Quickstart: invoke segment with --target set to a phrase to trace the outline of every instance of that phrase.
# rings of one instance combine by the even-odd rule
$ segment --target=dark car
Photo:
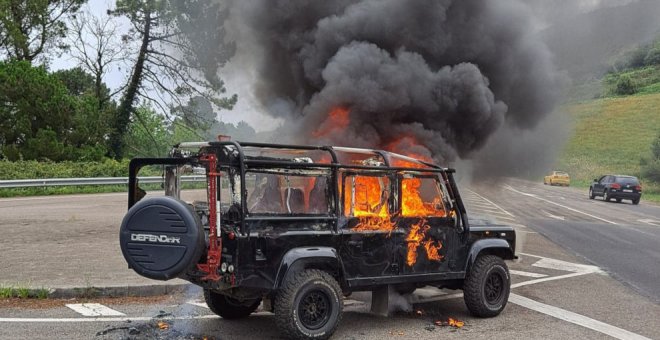
[[[170,158],[136,158],[131,161],[129,172],[129,210],[121,225],[120,243],[123,254],[130,267],[142,276],[158,280],[182,278],[203,288],[206,302],[212,311],[226,319],[247,318],[262,302],[264,310],[275,313],[275,322],[286,337],[298,339],[330,337],[341,320],[344,296],[356,291],[371,291],[379,303],[388,298],[389,290],[407,293],[425,285],[462,290],[468,310],[480,318],[497,316],[507,304],[510,288],[510,276],[505,260],[515,258],[515,232],[512,227],[491,225],[471,226],[451,169],[386,151],[337,147],[296,146],[223,141],[219,142],[183,143],[173,150]],[[136,182],[139,168],[148,165],[164,166],[166,196],[145,195]],[[196,190],[202,200],[190,202],[182,201],[181,185],[190,178],[186,174],[205,173],[206,191]]]
[[[597,196],[602,196],[605,201],[609,201],[613,199],[620,203],[624,199],[631,200],[634,205],[638,205],[642,194],[642,187],[638,179],[634,176],[618,175],[606,175],[598,179],[594,179],[594,181],[591,185],[589,191],[589,198],[593,199]]]

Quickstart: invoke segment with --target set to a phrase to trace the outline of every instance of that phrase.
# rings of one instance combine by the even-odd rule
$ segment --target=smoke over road
[[[238,44],[237,58],[255,62],[255,94],[269,115],[287,120],[288,142],[325,143],[353,146],[388,148],[404,152],[412,148],[416,154],[433,157],[437,161],[444,163],[469,157],[484,146],[492,135],[501,128],[532,129],[553,110],[559,96],[560,79],[547,48],[532,35],[534,26],[532,13],[522,1],[454,0],[399,1],[395,0],[327,1],[262,0],[236,1],[229,6],[231,12],[229,26]],[[337,127],[338,117],[330,113],[337,109],[346,113]]]

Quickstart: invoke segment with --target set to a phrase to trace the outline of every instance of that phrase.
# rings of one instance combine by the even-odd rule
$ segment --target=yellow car
[[[566,172],[560,171],[552,171],[550,174],[544,177],[544,184],[547,185],[554,185],[569,186],[570,184],[570,177]]]

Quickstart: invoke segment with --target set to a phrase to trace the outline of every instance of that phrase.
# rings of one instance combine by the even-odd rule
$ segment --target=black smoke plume
[[[269,114],[285,119],[290,129],[289,141],[339,145],[401,149],[412,143],[399,143],[404,136],[422,145],[423,152],[442,163],[470,156],[485,145],[491,135],[504,126],[530,130],[553,109],[559,95],[560,81],[547,48],[534,37],[532,11],[520,0],[421,0],[411,1],[389,0],[335,1],[273,0],[235,1],[231,6],[231,25],[239,45],[237,58],[257,60],[255,92]],[[319,134],[319,127],[329,124],[329,112],[338,107],[348,108],[350,124]]]

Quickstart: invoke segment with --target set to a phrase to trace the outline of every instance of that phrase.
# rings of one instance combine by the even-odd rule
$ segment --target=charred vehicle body
[[[510,276],[504,259],[515,259],[515,231],[505,226],[470,226],[453,174],[454,170],[440,167],[414,158],[383,151],[337,147],[296,146],[225,141],[221,142],[183,143],[174,148],[170,158],[136,158],[130,162],[129,209],[121,225],[120,246],[130,268],[143,276],[158,280],[181,278],[203,287],[206,301],[212,311],[227,319],[247,317],[263,302],[264,309],[275,313],[278,327],[289,338],[327,338],[334,332],[341,318],[344,297],[355,291],[377,291],[386,288],[407,294],[425,285],[463,290],[466,304],[472,314],[482,317],[496,316],[505,308],[510,290]],[[147,165],[161,165],[165,175],[165,195],[145,198],[137,178],[139,169]],[[200,200],[189,202],[181,200],[181,179],[192,172],[206,176],[206,191]]]

